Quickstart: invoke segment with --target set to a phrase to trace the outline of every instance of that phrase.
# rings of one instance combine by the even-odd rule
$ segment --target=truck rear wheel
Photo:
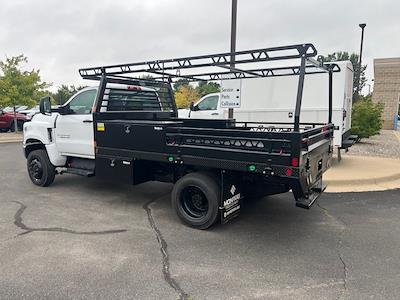
[[[177,181],[172,191],[172,205],[180,219],[187,225],[200,229],[206,229],[213,225],[217,221],[219,209],[220,192],[220,188],[216,180],[210,175],[206,173],[199,172],[186,175]]]
[[[48,186],[53,183],[56,174],[55,167],[51,163],[49,159],[46,151],[42,149],[38,149],[40,150],[35,150],[29,153],[27,160],[27,167],[29,176],[31,180],[35,185],[44,187]]]

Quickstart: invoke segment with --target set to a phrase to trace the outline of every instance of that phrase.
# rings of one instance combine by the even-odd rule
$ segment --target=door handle
[[[213,113],[210,115],[219,115],[219,113]]]
[[[83,123],[92,123],[94,121],[90,120],[83,120]]]

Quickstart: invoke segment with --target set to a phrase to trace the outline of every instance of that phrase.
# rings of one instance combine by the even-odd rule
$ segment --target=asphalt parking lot
[[[332,194],[325,193],[317,205],[308,211],[295,207],[290,193],[246,202],[239,218],[227,225],[220,225],[206,231],[195,230],[182,225],[170,207],[169,195],[172,185],[152,182],[135,187],[110,184],[92,178],[88,179],[71,175],[58,176],[50,188],[35,187],[28,179],[20,144],[10,143],[0,145],[0,299],[177,299],[181,298],[212,299],[397,299],[400,294],[400,190],[380,192]]]

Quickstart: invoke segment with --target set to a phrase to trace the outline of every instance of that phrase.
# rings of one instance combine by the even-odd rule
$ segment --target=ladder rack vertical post
[[[329,70],[329,103],[329,113],[328,122],[329,124],[332,123],[332,102],[333,86],[332,88],[333,82],[333,75],[331,67]]]
[[[297,94],[295,111],[294,124],[294,131],[299,133],[300,129],[300,117],[302,98],[304,84],[305,70],[306,60],[305,51],[303,50],[301,61],[298,86]]]
[[[230,64],[231,72],[235,67],[235,55],[232,53],[236,52],[236,32],[237,12],[237,0],[232,0],[232,6],[231,25],[231,49]],[[229,108],[228,111],[228,118],[231,119],[233,118],[233,108]]]

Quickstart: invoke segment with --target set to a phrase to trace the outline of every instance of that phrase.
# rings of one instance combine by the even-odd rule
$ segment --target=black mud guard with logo
[[[224,224],[228,222],[238,216],[240,212],[241,204],[243,198],[243,194],[240,190],[239,185],[237,181],[233,176],[225,172],[221,172],[221,200],[220,207],[221,219],[221,223]]]

